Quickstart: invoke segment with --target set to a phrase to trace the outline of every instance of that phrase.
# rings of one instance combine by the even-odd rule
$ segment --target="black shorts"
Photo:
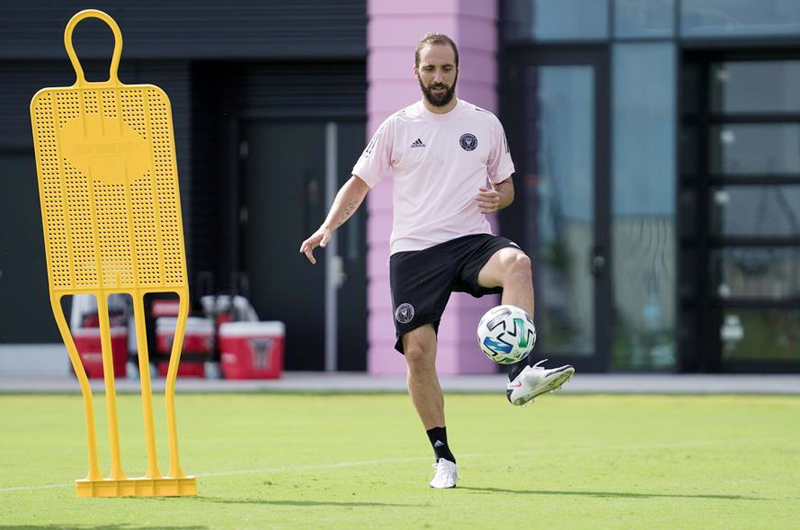
[[[506,238],[487,234],[481,234],[461,237],[420,251],[397,252],[390,257],[390,281],[397,341],[394,348],[403,354],[402,335],[426,324],[433,324],[437,333],[440,320],[452,292],[466,292],[475,297],[502,292],[502,287],[484,288],[478,284],[478,274],[494,253],[503,248],[509,247],[519,249],[518,245]]]

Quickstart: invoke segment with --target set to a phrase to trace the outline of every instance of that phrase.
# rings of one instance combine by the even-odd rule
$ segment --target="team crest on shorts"
[[[460,138],[459,142],[461,147],[466,151],[472,151],[476,149],[478,142],[476,136],[470,133],[464,133]]]
[[[411,304],[407,303],[403,303],[396,309],[395,314],[395,318],[399,323],[403,324],[407,324],[414,318],[415,314],[415,309]]]

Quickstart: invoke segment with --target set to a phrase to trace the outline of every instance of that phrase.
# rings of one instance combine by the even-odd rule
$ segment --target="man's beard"
[[[427,101],[432,105],[437,107],[441,107],[445,106],[451,102],[453,98],[457,82],[457,76],[453,82],[452,86],[440,95],[437,95],[432,92],[432,89],[437,88],[446,88],[446,85],[442,84],[436,84],[426,88],[420,78],[419,80],[420,87]]]

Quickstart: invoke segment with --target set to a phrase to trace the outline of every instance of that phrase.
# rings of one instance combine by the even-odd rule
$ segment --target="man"
[[[392,169],[394,190],[393,232],[391,238],[390,279],[397,337],[396,349],[406,356],[409,392],[436,455],[436,472],[430,486],[436,488],[452,488],[457,483],[457,465],[447,440],[442,393],[435,368],[438,324],[452,291],[464,291],[476,297],[502,292],[502,303],[515,305],[534,315],[534,299],[530,260],[513,241],[493,235],[486,216],[510,205],[515,194],[511,178],[514,168],[502,125],[493,114],[454,97],[458,74],[458,51],[454,42],[444,34],[428,33],[416,46],[414,72],[423,94],[422,100],[392,115],[379,128],[354,167],[351,179],[340,189],[322,226],[299,247],[313,265],[316,261],[312,252],[318,246],[325,247],[334,231],[352,216],[370,189]],[[522,362],[510,367],[507,397],[513,405],[525,405],[537,396],[558,389],[575,372],[571,365],[549,370]]]

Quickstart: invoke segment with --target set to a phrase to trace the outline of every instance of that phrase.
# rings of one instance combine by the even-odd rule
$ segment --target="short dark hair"
[[[442,45],[447,45],[451,46],[454,52],[455,62],[455,66],[458,67],[459,63],[459,53],[456,44],[451,38],[446,35],[441,33],[429,32],[424,35],[418,42],[415,51],[415,66],[419,67],[421,50],[427,45],[431,44]]]

